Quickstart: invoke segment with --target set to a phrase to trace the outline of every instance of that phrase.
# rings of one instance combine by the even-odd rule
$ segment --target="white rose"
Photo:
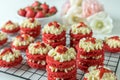
[[[88,23],[93,31],[94,33],[101,34],[107,34],[111,32],[113,27],[113,22],[111,18],[108,14],[103,11],[98,13],[97,13],[87,18]]]
[[[76,23],[80,23],[78,22],[85,20],[81,18],[81,14],[82,10],[81,7],[73,6],[67,11],[69,12],[65,13],[67,14],[63,16],[62,19],[64,24],[71,25]]]

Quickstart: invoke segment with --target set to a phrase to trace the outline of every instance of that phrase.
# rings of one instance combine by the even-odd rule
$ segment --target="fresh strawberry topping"
[[[13,52],[11,48],[5,48],[0,55],[4,55],[8,52],[11,52],[13,55]]]
[[[13,22],[9,20],[6,24],[13,24]]]
[[[68,50],[65,46],[61,45],[59,46],[58,46],[56,51],[61,54],[63,54]]]
[[[77,28],[83,27],[87,27],[87,26],[84,22],[80,22],[79,26]]]
[[[37,48],[42,47],[46,48],[46,45],[45,44],[40,42],[41,41],[36,42],[36,45],[33,47]]]
[[[57,28],[59,28],[61,26],[57,23],[59,22],[53,21],[55,22],[51,22],[47,25],[52,26],[52,25],[55,26]]]
[[[120,40],[119,37],[120,36],[114,36],[109,39],[111,39]]]
[[[84,41],[89,42],[95,43],[95,41],[96,39],[91,37],[89,38],[85,38],[87,39]]]
[[[34,18],[33,18],[31,18],[29,19],[32,24],[35,20]]]
[[[99,75],[100,79],[103,77],[104,73],[108,73],[111,72],[111,71],[102,67],[100,69],[99,67],[100,73]]]

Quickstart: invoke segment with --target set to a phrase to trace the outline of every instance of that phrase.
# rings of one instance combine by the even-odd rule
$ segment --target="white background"
[[[28,5],[29,5],[35,1],[36,0],[0,0],[0,26],[4,25],[2,24],[9,20],[12,20],[16,22],[19,22],[20,20],[17,16],[17,12],[19,8],[22,8]],[[114,28],[112,34],[115,35],[120,35],[120,0],[99,0],[104,6],[106,13],[107,11],[112,18],[113,18],[114,24]],[[42,2],[47,1],[47,3],[49,3],[51,5],[55,5],[59,10],[60,11],[61,11],[61,7],[65,0],[41,0]],[[0,76],[2,76],[2,79],[0,77],[0,80],[17,80],[14,78],[15,77],[9,76],[5,74],[0,73]],[[116,75],[120,76],[120,64],[118,68],[118,74]],[[59,17],[59,14],[61,13],[58,13],[57,17]],[[120,78],[118,79],[120,80]]]

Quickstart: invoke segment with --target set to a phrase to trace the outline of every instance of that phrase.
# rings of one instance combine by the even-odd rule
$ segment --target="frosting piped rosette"
[[[41,28],[41,24],[36,20],[32,18],[28,18],[30,19],[25,19],[22,23],[20,27],[20,33],[23,34],[28,34],[33,37],[36,37],[40,35]]]
[[[42,30],[42,38],[43,42],[44,42],[50,45],[55,48],[56,46],[61,45],[66,45],[66,30],[65,26],[64,26],[61,24],[55,21],[51,22],[45,25],[43,29]]]
[[[46,57],[50,49],[52,49],[52,47],[42,42],[38,41],[39,42],[32,43],[29,45],[27,51],[26,49],[27,61],[28,65],[33,68],[41,69],[45,69],[46,65]]]
[[[12,48],[14,48],[18,50],[26,50],[30,43],[32,43],[34,40],[34,38],[27,34],[23,34],[19,35],[13,39],[12,44],[11,43]]]
[[[10,33],[15,33],[19,31],[20,29],[18,23],[15,23],[10,20],[8,21],[2,26],[1,30],[4,32],[9,34]]]
[[[110,36],[112,37],[105,38],[104,42],[104,46],[105,50],[106,51],[114,53],[116,52],[120,52],[120,37],[118,36]]]
[[[8,39],[6,34],[2,32],[0,32],[0,46],[6,43]]]
[[[21,63],[22,59],[22,57],[20,53],[20,51],[14,49],[8,48],[4,48],[6,49],[2,49],[0,52],[0,66],[3,67],[13,67]]]
[[[50,50],[46,59],[47,61],[47,68],[48,76],[48,80],[54,80],[58,79],[69,80],[76,80],[76,53],[74,49],[75,48],[69,48],[62,45],[57,46],[55,49],[52,49]],[[70,75],[72,76],[69,76]]]
[[[92,67],[94,66],[90,67],[90,68],[94,68],[93,69],[86,73],[85,72],[84,79],[82,80],[117,80],[117,78],[114,72],[113,72],[109,69],[105,67]]]
[[[88,37],[92,37],[92,33],[93,34],[91,29],[89,28],[91,27],[87,27],[89,26],[84,23],[86,22],[79,22],[81,23],[74,24],[71,26],[70,33],[70,45],[74,47],[75,47],[76,44],[78,44],[80,39]]]
[[[99,65],[102,66],[103,65],[104,57],[103,42],[104,41],[91,37],[87,38],[84,38],[79,41],[78,45],[76,45],[77,55],[77,64],[78,68],[84,71],[85,73],[87,71],[88,67],[97,65],[98,67]]]

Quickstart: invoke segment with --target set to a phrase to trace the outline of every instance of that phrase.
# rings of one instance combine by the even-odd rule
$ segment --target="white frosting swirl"
[[[120,48],[120,38],[119,40],[111,39],[105,39],[105,43],[111,47],[109,48]]]
[[[86,80],[116,80],[116,76],[111,72],[104,72],[103,76],[102,77],[101,79],[100,76],[100,70],[99,69],[95,69],[93,70],[88,73],[86,73],[84,77],[88,79]]]
[[[83,48],[86,52],[89,52],[95,50],[102,50],[103,46],[103,41],[101,40],[95,40],[95,43],[93,43],[90,41],[86,41],[85,42],[86,38],[82,38],[84,39],[81,39],[79,43],[79,47]]]
[[[21,25],[21,27],[26,28],[34,28],[38,26],[39,25],[41,24],[36,20],[35,19],[32,23],[30,20],[30,19],[26,19],[26,21],[25,19]]]
[[[74,49],[73,48],[69,48],[65,53],[61,54],[57,52],[56,53],[56,49],[51,49],[48,53],[48,55],[54,58],[54,60],[56,60],[60,62],[70,61],[71,60],[76,58],[76,53]]]
[[[47,54],[50,49],[52,49],[52,47],[46,44],[45,43],[46,47],[43,47],[41,46],[37,48],[34,47],[38,44],[36,43],[31,43],[28,47],[28,49],[31,55],[32,54],[41,54],[42,55]]]
[[[35,40],[34,39],[34,38],[28,35],[23,35],[25,34],[21,35],[21,37],[26,37],[24,36],[28,37],[26,39],[21,41],[19,37],[18,39],[17,36],[13,41],[13,45],[18,46],[23,46],[28,45]]]
[[[0,32],[0,41],[6,39],[7,37],[8,36],[4,33]]]
[[[13,23],[9,24],[5,24],[1,27],[7,30],[13,30],[19,27],[18,23]]]
[[[72,25],[71,30],[72,33],[75,34],[79,34],[80,33],[85,34],[89,34],[91,31],[92,30],[88,27],[86,27],[82,26],[84,27],[79,27],[78,29],[78,27],[80,23]]]
[[[45,33],[50,34],[48,33],[52,34],[55,34],[56,35],[60,34],[64,31],[66,31],[66,27],[63,25],[61,25],[58,23],[60,25],[59,28],[55,27],[54,25],[50,26],[48,24],[44,26],[43,30],[42,28],[42,33]]]
[[[16,50],[13,49],[13,51],[12,49],[13,53],[11,52],[7,52],[3,55],[0,55],[0,58],[2,60],[8,62],[14,61],[16,57],[17,59],[20,55],[20,51]],[[1,50],[0,54],[3,52]]]

